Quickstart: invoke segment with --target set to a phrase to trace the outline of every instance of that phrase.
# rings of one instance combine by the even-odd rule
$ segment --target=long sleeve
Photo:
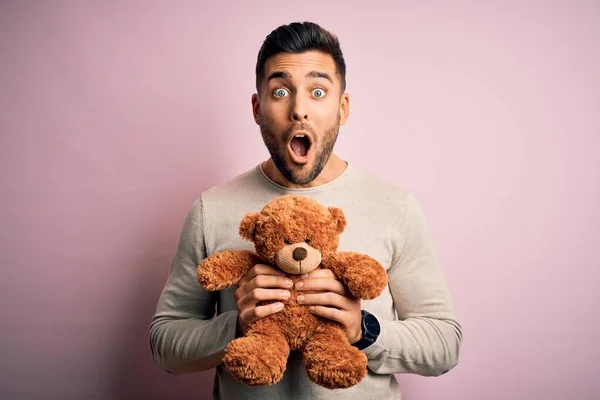
[[[150,323],[150,346],[155,361],[164,369],[170,372],[179,370],[185,365],[191,363],[203,366],[199,369],[213,368],[215,363],[214,356],[221,351],[235,336],[237,312],[231,311],[223,313],[213,318],[218,294],[204,290],[197,281],[196,267],[206,256],[203,227],[203,213],[202,202],[199,197],[194,203],[186,218],[175,255],[171,265],[167,281],[160,296],[155,314]]]
[[[460,347],[462,342],[462,330],[454,314],[452,299],[439,264],[425,217],[420,206],[415,198],[409,194],[407,198],[404,235],[401,239],[400,252],[388,271],[389,285],[398,318],[397,321],[380,320],[381,332],[375,343],[364,350],[369,360],[368,365],[373,372],[381,374],[394,373],[413,373],[426,376],[438,376],[448,371],[458,363]]]

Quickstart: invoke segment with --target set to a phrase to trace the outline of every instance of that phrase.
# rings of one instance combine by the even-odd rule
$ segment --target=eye
[[[276,88],[273,93],[274,96],[278,98],[282,98],[287,96],[288,92],[286,89],[282,88]]]
[[[320,88],[315,88],[317,89],[313,89],[312,93],[314,97],[319,98],[321,98],[325,96],[326,94],[325,90]]]
[[[308,238],[306,238],[305,240],[305,244],[306,242],[307,244],[311,242],[312,241]]]
[[[291,244],[290,240],[287,238],[285,238],[284,241],[284,243],[289,245],[290,244]]]

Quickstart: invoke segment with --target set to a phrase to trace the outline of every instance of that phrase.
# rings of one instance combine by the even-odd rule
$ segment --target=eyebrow
[[[305,77],[308,78],[324,78],[328,80],[333,84],[333,81],[329,74],[322,72],[316,71],[312,71],[308,73],[307,73]],[[267,82],[271,80],[272,79],[276,79],[278,78],[291,80],[291,75],[286,72],[280,71],[275,71],[268,76],[267,81]]]

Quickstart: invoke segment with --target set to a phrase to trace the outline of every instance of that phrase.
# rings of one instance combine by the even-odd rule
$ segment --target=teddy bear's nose
[[[307,256],[307,251],[306,249],[302,247],[297,247],[299,248],[294,249],[293,254],[293,259],[296,261],[300,261],[304,260]]]

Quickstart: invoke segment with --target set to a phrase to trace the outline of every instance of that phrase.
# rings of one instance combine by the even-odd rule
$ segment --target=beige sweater
[[[257,212],[274,197],[286,194],[299,194],[313,198],[324,205],[341,207],[347,217],[347,227],[340,237],[340,250],[357,251],[374,257],[388,270],[389,286],[377,299],[362,302],[363,308],[378,317],[382,331],[376,342],[364,350],[368,360],[368,376],[357,385],[348,389],[329,390],[313,384],[306,375],[301,356],[292,351],[284,377],[276,386],[252,387],[236,382],[220,364],[216,369],[214,397],[228,399],[396,399],[402,397],[393,373],[412,373],[435,377],[457,365],[462,338],[461,328],[454,313],[452,300],[436,255],[425,217],[417,201],[409,192],[384,182],[350,163],[343,174],[325,185],[306,189],[288,189],[270,181],[259,166],[222,185],[207,190],[195,201],[186,219],[168,277],[150,326],[150,340],[154,360],[168,372],[190,362],[214,359],[235,336],[237,312],[233,288],[219,292],[207,292],[198,285],[195,268],[207,255],[227,249],[253,249],[252,244],[241,239],[238,234],[239,223],[247,212]]]

